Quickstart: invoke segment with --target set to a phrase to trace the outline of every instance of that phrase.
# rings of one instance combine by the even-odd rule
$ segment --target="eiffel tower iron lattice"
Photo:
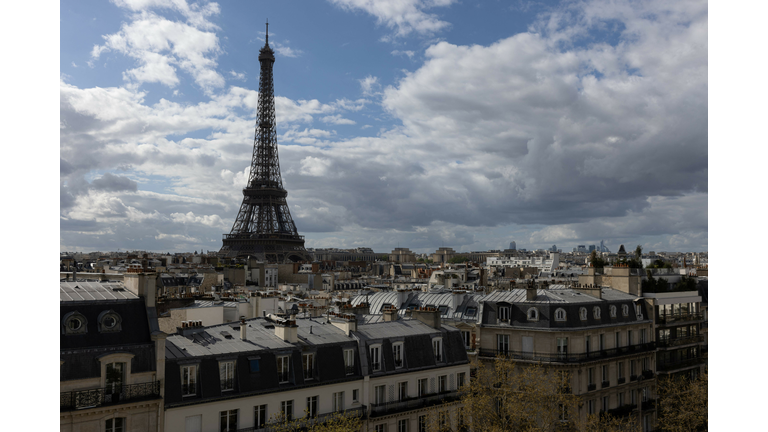
[[[287,192],[283,187],[280,171],[278,155],[273,78],[274,52],[268,44],[268,23],[265,46],[259,50],[260,73],[258,110],[253,152],[248,183],[243,190],[243,201],[230,233],[223,236],[223,246],[219,254],[228,257],[252,256],[263,261],[281,263],[311,260],[309,254],[304,247],[304,237],[298,234],[286,200]]]

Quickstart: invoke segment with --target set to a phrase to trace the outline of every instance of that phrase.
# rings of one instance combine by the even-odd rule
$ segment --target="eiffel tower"
[[[260,73],[258,111],[252,159],[248,184],[243,190],[244,199],[230,233],[223,236],[223,247],[218,254],[228,257],[239,257],[250,256],[268,262],[283,263],[312,260],[304,247],[304,238],[298,233],[286,201],[287,191],[283,188],[279,165],[277,141],[273,79],[274,52],[268,44],[268,22],[265,46],[259,51]]]

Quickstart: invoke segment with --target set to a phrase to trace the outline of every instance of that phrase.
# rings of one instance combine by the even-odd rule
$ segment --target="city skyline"
[[[707,184],[707,2],[634,4],[594,2],[504,6],[412,1],[402,10],[385,1],[376,10],[353,0],[308,3],[300,13],[285,5],[122,1],[93,4],[63,2],[61,6],[61,94],[60,251],[135,249],[158,251],[218,250],[236,215],[249,170],[258,83],[258,48],[263,45],[264,21],[270,19],[270,43],[276,42],[275,86],[279,152],[289,206],[307,247],[370,248],[382,252],[400,245],[422,253],[445,245],[457,251],[503,249],[513,240],[527,250],[604,242],[611,250],[643,244],[646,251],[706,251],[708,247]]]

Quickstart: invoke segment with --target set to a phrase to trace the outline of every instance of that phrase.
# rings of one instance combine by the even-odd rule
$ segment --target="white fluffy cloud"
[[[375,17],[378,24],[386,26],[394,31],[394,36],[399,37],[407,35],[413,32],[426,35],[445,29],[451,24],[439,19],[436,15],[425,12],[425,10],[436,7],[444,7],[456,2],[453,0],[330,0],[330,2],[344,9],[352,11],[363,11]]]

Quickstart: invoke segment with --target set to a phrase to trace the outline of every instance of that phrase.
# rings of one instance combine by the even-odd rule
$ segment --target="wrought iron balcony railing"
[[[647,399],[647,400],[641,402],[641,409],[644,410],[651,410],[655,408],[655,400],[653,399]]]
[[[680,338],[671,338],[661,339],[657,340],[657,346],[661,348],[674,347],[690,344],[699,343],[704,341],[704,335],[699,334]]]
[[[599,360],[614,357],[652,351],[655,349],[655,342],[640,344],[608,349],[586,353],[577,353],[527,352],[507,350],[498,350],[481,348],[479,351],[479,357],[496,357],[500,355],[509,359],[520,360],[526,360],[551,363],[575,363]]]
[[[594,391],[596,388],[596,384],[592,383],[594,384],[588,384],[587,389],[589,391]]]
[[[60,407],[62,411],[76,410],[136,401],[144,399],[152,399],[160,397],[160,381],[155,382],[129,385],[115,385],[105,388],[67,392],[60,392]]]
[[[690,358],[677,360],[657,363],[657,371],[669,371],[683,368],[691,366],[703,364],[703,358],[699,357]]]
[[[353,366],[345,366],[345,370],[347,375],[350,375],[355,373],[355,367]]]
[[[601,388],[608,388],[610,386],[610,382],[608,381],[602,381]]]
[[[677,323],[681,322],[690,321],[703,320],[704,318],[703,313],[697,312],[692,313],[688,312],[688,313],[677,314],[658,316],[656,318],[656,324],[662,324]]]
[[[625,417],[631,415],[632,411],[636,409],[636,405],[630,404],[626,404],[619,407],[612,409],[608,409],[607,413],[615,417]]]
[[[290,430],[312,430],[311,426],[324,423],[338,416],[354,417],[359,418],[365,417],[366,411],[366,406],[356,408],[343,411],[326,413],[313,417],[296,419],[290,422],[290,426],[296,426]],[[272,432],[286,430],[286,424],[278,423],[267,423],[262,426],[257,426],[238,429],[234,432]]]
[[[396,401],[380,404],[371,404],[370,415],[375,416],[389,414],[417,409],[445,402],[451,402],[459,399],[460,395],[458,391],[452,391],[443,393],[432,394],[410,399],[400,401]]]

